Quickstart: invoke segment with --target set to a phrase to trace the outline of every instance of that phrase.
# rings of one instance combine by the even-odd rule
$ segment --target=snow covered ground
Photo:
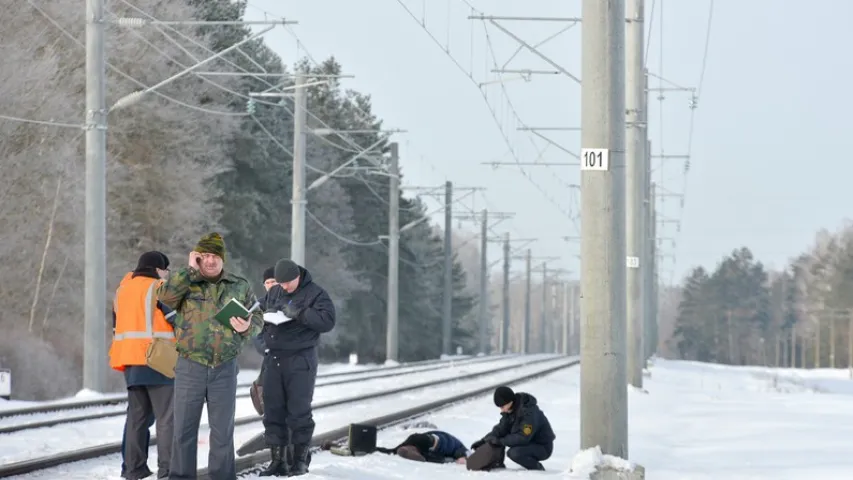
[[[53,427],[27,430],[0,436],[0,463],[10,463],[76,449],[113,442],[120,442],[125,418],[120,416],[59,425]],[[380,391],[468,374],[516,365],[520,361],[516,358],[505,358],[499,360],[468,365],[464,364],[421,373],[322,387],[320,379],[314,393],[314,405],[332,400],[346,399],[370,392]],[[423,390],[368,401],[357,407],[347,405],[314,411],[314,417],[320,432],[325,420],[337,422],[325,429],[332,429],[345,425],[354,418],[374,417],[386,410],[393,411],[405,399],[424,395]],[[252,437],[261,428],[258,424],[238,426],[235,435],[238,446]],[[258,416],[249,398],[238,398],[236,416],[238,418]],[[203,432],[200,439],[200,452],[204,451],[202,465],[206,465],[207,433]],[[206,407],[202,417],[202,430],[207,428]],[[494,383],[496,376],[487,376],[485,384]],[[450,383],[445,388],[460,390],[461,386]],[[530,356],[531,360],[544,357],[560,358],[552,355]],[[540,364],[527,369],[543,369],[546,365]],[[469,382],[460,382],[467,387]],[[14,419],[0,419],[1,422]]]
[[[658,360],[645,380],[645,393],[629,390],[631,426],[629,444],[631,460],[645,466],[647,478],[655,480],[848,480],[853,477],[853,457],[850,446],[853,433],[852,381],[845,382],[846,371],[807,371],[725,367],[695,363]],[[325,452],[313,457],[311,472],[305,479],[381,480],[427,478],[468,479],[486,475],[493,480],[529,478],[514,462],[508,461],[509,470],[484,474],[468,472],[462,466],[423,464],[378,454],[357,458],[337,457]],[[550,418],[558,437],[552,458],[544,462],[547,472],[534,474],[566,479],[586,478],[568,473],[572,460],[579,450],[579,368],[560,372],[517,388],[533,394]],[[442,411],[424,419],[470,444],[489,430],[498,419],[497,410],[488,397]],[[380,432],[379,445],[394,446],[415,431],[398,428]]]
[[[853,435],[853,381],[846,380],[847,371],[809,371],[727,367],[695,363],[657,360],[645,382],[646,393],[629,389],[630,415],[630,459],[645,466],[649,480],[812,480],[845,480],[853,478],[853,457],[850,446]],[[304,480],[327,479],[367,480],[440,478],[448,480],[486,476],[495,480],[527,478],[517,465],[508,460],[509,471],[484,474],[468,472],[462,466],[424,464],[378,454],[362,457],[338,457],[325,452],[314,455],[310,474]],[[567,479],[583,478],[568,473],[573,457],[579,452],[579,369],[574,367],[516,388],[534,394],[550,419],[558,437],[553,457],[544,462],[547,472],[534,474]],[[333,409],[316,415],[318,433],[361,418],[415,404],[496,381],[497,375],[479,382],[449,385],[430,391],[370,402],[357,411],[352,408]],[[424,419],[469,444],[486,433],[499,417],[489,397],[440,411]],[[119,456],[115,455],[98,459],[17,478],[118,479]],[[379,432],[379,445],[392,447],[415,430],[395,429]],[[257,431],[257,426],[236,431],[238,445]],[[205,437],[199,444],[199,466],[206,464]],[[149,465],[155,465],[153,449]],[[528,367],[531,371],[546,365]]]
[[[60,405],[68,403],[74,403],[79,401],[100,398],[121,398],[125,396],[124,392],[108,394],[102,394],[83,389],[73,396],[66,398],[43,402],[33,401],[11,400],[0,399],[0,411],[40,405]],[[333,363],[319,365],[318,372],[319,375],[353,371],[352,372],[381,367],[380,365],[370,364],[358,364],[354,365],[346,363]],[[259,371],[256,369],[247,369],[239,371],[238,378],[238,384],[248,384],[257,378]]]

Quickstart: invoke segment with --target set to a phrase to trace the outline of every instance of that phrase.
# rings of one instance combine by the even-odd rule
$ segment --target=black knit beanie
[[[168,260],[165,255],[157,251],[151,251],[143,253],[139,258],[136,269],[135,271],[159,269],[164,270],[168,268]]]
[[[270,279],[274,279],[275,277],[275,268],[274,266],[266,269],[263,273],[263,281],[265,282]]]
[[[500,386],[495,390],[494,395],[494,402],[496,406],[501,407],[513,401],[515,396],[514,391],[510,388],[506,386]]]
[[[300,274],[300,270],[298,265],[290,259],[281,259],[276,263],[274,271],[274,277],[277,283],[283,283],[289,282],[297,278]]]

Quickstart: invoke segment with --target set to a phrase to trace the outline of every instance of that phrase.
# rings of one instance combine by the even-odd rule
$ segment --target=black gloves
[[[477,449],[485,443],[484,440],[478,440],[471,445],[471,450],[475,450]]]
[[[291,319],[297,319],[302,310],[298,308],[291,304],[284,305],[283,311],[284,315]]]
[[[502,445],[502,443],[500,439],[499,438],[491,437],[488,439],[488,443],[493,446],[497,447],[501,447]]]
[[[503,446],[501,440],[491,435],[489,435],[482,439],[475,442],[471,445],[471,450],[475,450],[487,443],[493,446],[498,447]]]

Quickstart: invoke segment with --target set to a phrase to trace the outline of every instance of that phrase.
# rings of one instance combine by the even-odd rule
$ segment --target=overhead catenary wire
[[[14,122],[47,126],[81,129],[85,127],[81,124],[76,124],[64,122],[58,122],[51,120],[42,120],[30,119],[6,115],[0,115],[0,120],[5,120]]]
[[[196,111],[203,113],[217,115],[232,117],[242,117],[248,115],[245,113],[215,110],[190,104],[176,99],[159,91],[155,90],[150,93],[177,105]],[[24,0],[43,16],[48,21],[52,24],[65,36],[81,48],[85,48],[85,44],[74,36],[55,19],[48,14],[44,9],[35,4],[33,0]],[[123,78],[133,83],[138,87],[146,90],[149,86],[119,69],[109,62],[105,63],[109,69]]]

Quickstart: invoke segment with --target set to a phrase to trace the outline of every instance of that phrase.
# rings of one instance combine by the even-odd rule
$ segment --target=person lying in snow
[[[438,463],[445,463],[451,460],[464,465],[468,451],[462,442],[456,437],[444,431],[433,430],[422,433],[412,434],[398,446],[391,449],[377,447],[376,451],[388,454],[394,454],[410,460]]]

